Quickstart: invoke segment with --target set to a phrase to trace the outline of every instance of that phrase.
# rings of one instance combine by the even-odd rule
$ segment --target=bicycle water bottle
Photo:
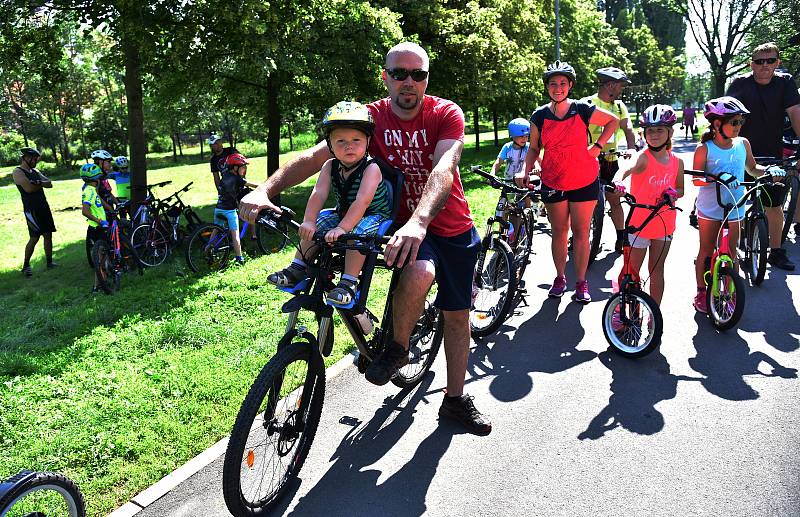
[[[369,335],[372,331],[374,327],[373,323],[366,311],[353,315],[361,331],[365,335]]]

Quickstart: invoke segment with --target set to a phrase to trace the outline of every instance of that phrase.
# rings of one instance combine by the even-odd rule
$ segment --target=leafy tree
[[[800,3],[794,0],[775,0],[767,5],[759,14],[757,22],[753,24],[750,32],[746,34],[745,43],[739,56],[739,60],[743,63],[748,63],[751,57],[752,49],[761,44],[772,41],[776,43],[780,50],[782,66],[796,77],[800,74],[800,27],[797,22],[800,18]]]

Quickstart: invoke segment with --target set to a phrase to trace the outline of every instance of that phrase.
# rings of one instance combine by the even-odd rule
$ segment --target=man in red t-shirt
[[[368,368],[366,376],[371,383],[385,385],[408,360],[409,340],[415,324],[423,310],[425,298],[434,281],[438,282],[436,305],[444,314],[444,340],[447,362],[447,392],[439,411],[440,416],[455,418],[475,434],[489,434],[492,423],[475,408],[471,397],[463,393],[470,341],[469,312],[471,301],[472,280],[480,243],[464,194],[458,169],[464,138],[464,118],[462,110],[453,102],[425,94],[428,82],[429,59],[424,49],[413,43],[403,42],[388,51],[382,77],[389,93],[388,97],[367,105],[377,125],[369,147],[369,153],[404,172],[404,188],[401,194],[401,208],[396,222],[403,223],[388,243],[385,257],[388,264],[406,264],[394,294],[393,328],[394,340]],[[263,208],[279,211],[269,198],[317,173],[331,154],[325,141],[306,151],[277,171],[263,185],[242,199],[239,215],[252,223]]]

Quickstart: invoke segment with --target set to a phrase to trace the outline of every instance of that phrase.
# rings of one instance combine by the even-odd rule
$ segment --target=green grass
[[[40,242],[33,260],[34,277],[26,279],[19,273],[27,234],[18,193],[13,185],[0,187],[0,303],[3,308],[0,321],[0,478],[24,468],[60,471],[76,480],[86,495],[90,515],[106,514],[227,434],[246,391],[284,332],[285,321],[279,310],[287,296],[264,285],[265,274],[287,264],[292,251],[250,260],[246,265],[202,277],[188,274],[181,258],[169,259],[163,266],[145,271],[145,276],[126,275],[121,291],[112,296],[89,296],[93,278],[84,255],[85,221],[80,213],[80,184],[78,180],[57,181],[47,193],[58,230],[53,239],[59,269],[46,271]],[[157,169],[149,173],[148,181],[174,180],[160,192],[164,195],[192,180],[195,186],[185,197],[207,220],[216,199],[207,163]],[[470,164],[490,165],[499,150],[486,141],[478,154],[472,149],[474,138],[469,138],[462,162],[463,182],[479,228],[496,202],[496,193],[467,171]],[[285,193],[283,201],[301,214],[312,184],[308,182]],[[337,322],[335,349],[327,363],[337,361],[354,346],[347,332]],[[379,314],[385,298],[388,274],[378,275],[369,303]],[[266,158],[255,158],[249,177],[259,182],[265,176]]]

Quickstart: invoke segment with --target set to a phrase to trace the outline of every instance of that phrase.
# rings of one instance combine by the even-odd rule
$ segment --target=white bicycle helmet
[[[647,127],[664,126],[671,127],[677,122],[677,115],[670,105],[657,104],[648,107],[644,110],[640,124],[641,127]]]
[[[113,157],[109,152],[105,150],[100,149],[93,151],[90,155],[92,159],[109,160],[113,159]]]
[[[746,115],[750,113],[748,109],[736,98],[729,96],[724,96],[718,98],[712,99],[705,103],[704,110],[704,115],[706,119],[715,117],[724,118],[731,117],[737,115]]]

